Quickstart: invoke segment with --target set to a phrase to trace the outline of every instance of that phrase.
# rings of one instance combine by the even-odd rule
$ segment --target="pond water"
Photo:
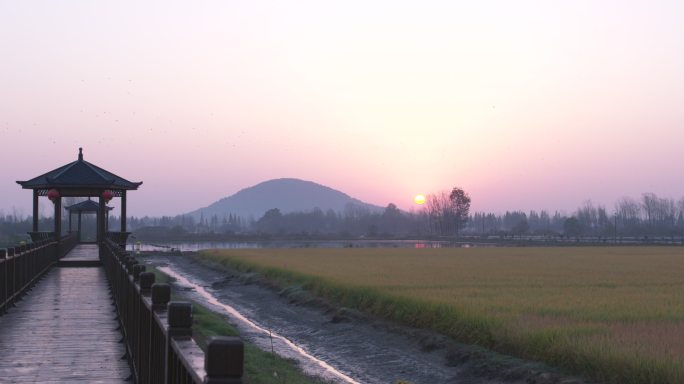
[[[245,249],[268,248],[445,248],[481,246],[493,246],[493,244],[475,244],[464,242],[434,241],[408,240],[349,240],[319,241],[300,241],[269,241],[247,242],[218,242],[214,241],[200,242],[138,242],[127,245],[127,249],[131,251],[162,251],[179,250],[185,252],[206,249]]]

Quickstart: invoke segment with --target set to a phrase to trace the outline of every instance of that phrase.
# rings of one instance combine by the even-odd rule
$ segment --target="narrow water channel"
[[[257,335],[260,342],[262,346],[266,342],[270,342],[273,351],[283,357],[297,360],[303,366],[308,368],[309,373],[327,380],[334,379],[339,382],[353,384],[362,384],[336,369],[324,361],[319,359],[308,353],[305,349],[277,333],[263,327],[248,318],[231,306],[220,301],[203,287],[192,282],[182,275],[174,270],[170,267],[159,267],[160,270],[175,279],[179,286],[190,288],[198,295],[202,298],[205,303],[221,310],[231,318],[242,331],[248,329]]]

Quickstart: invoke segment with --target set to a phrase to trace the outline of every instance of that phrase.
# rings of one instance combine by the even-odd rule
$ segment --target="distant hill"
[[[268,209],[277,208],[283,213],[310,211],[317,207],[324,211],[331,209],[337,212],[343,212],[346,206],[350,204],[365,207],[373,211],[381,210],[384,208],[363,202],[337,190],[309,181],[291,178],[283,178],[266,181],[251,187],[243,189],[231,196],[223,198],[206,207],[193,211],[187,214],[199,219],[202,215],[206,218],[213,216],[224,217],[232,214],[245,218],[252,217],[258,220]]]

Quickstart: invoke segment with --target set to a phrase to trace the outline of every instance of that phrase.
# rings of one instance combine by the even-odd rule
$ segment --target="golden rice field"
[[[522,248],[425,249],[296,249],[218,250],[205,251],[200,256],[247,270],[256,270],[282,284],[300,284],[317,294],[342,304],[411,325],[434,329],[462,341],[479,344],[503,352],[530,359],[540,360],[601,381],[613,383],[684,383],[684,247],[630,247]]]

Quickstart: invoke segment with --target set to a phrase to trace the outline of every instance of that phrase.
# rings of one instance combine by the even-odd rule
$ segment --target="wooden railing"
[[[77,243],[76,237],[72,235],[67,235],[57,241],[53,238],[49,238],[30,243],[4,249],[0,249],[0,314],[5,313],[9,307],[14,305],[29,288],[57,261],[69,252]]]
[[[54,238],[55,232],[51,231],[42,231],[38,232],[29,232],[28,234],[30,235],[32,242],[36,242],[55,239]]]
[[[127,241],[128,238],[131,233],[132,232],[106,232],[105,234],[105,238],[111,240],[120,247],[124,249],[125,249]]]
[[[213,337],[208,342],[206,355],[192,338],[192,304],[187,302],[170,302],[170,288],[168,284],[155,283],[155,274],[146,271],[146,267],[138,263],[136,259],[110,239],[105,239],[100,248],[100,256],[110,283],[127,349],[127,355],[131,364],[134,381],[138,383],[182,383],[241,384],[243,372],[244,346],[241,340],[235,337]]]
[[[78,238],[77,233],[69,233],[69,234],[62,236],[59,242],[59,260],[65,256],[78,245],[79,241]]]

